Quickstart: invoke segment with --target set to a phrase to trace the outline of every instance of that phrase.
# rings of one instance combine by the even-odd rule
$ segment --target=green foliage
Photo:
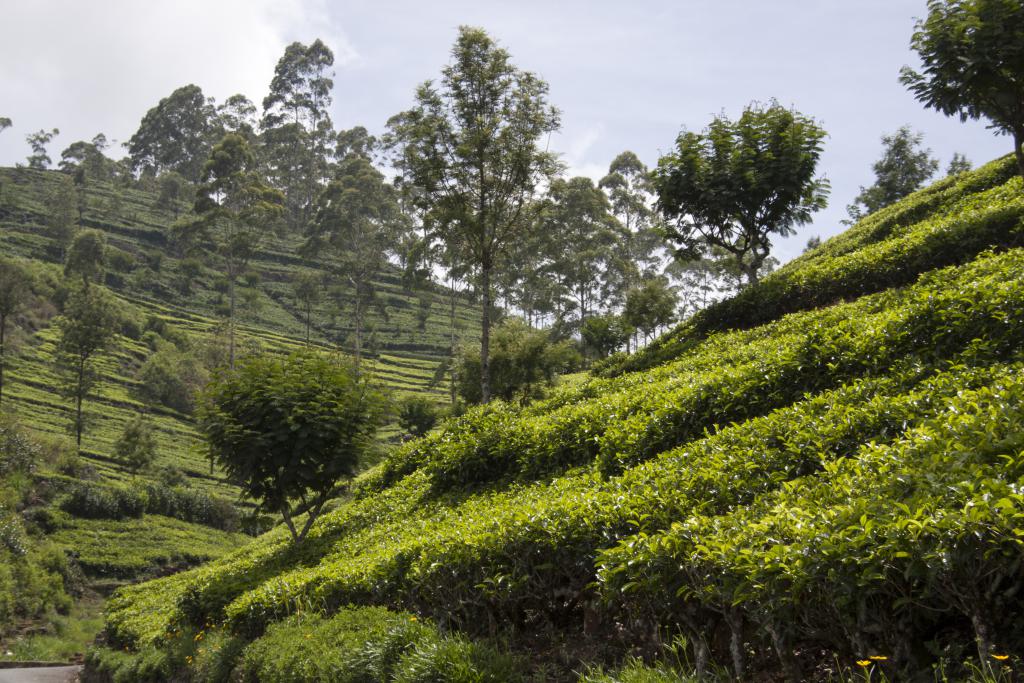
[[[568,341],[552,341],[547,331],[532,329],[519,319],[510,317],[494,329],[490,361],[491,373],[491,388],[494,397],[513,402],[527,402],[543,395],[544,390],[552,385],[556,376],[573,370],[581,364],[578,354]],[[458,393],[463,400],[473,405],[483,402],[479,384],[480,370],[480,357],[475,349],[464,349],[457,360]]]
[[[920,148],[923,138],[922,133],[913,133],[909,126],[903,126],[891,135],[882,135],[883,157],[872,165],[877,181],[868,188],[861,187],[861,192],[847,210],[851,217],[856,220],[881,208],[890,205],[917,190],[938,170],[939,161],[931,156],[930,150]]]
[[[132,518],[141,518],[146,510],[148,503],[148,497],[145,491],[135,487],[112,486],[87,482],[82,482],[70,488],[68,495],[61,504],[61,509],[78,517],[89,519],[103,519],[122,520]]]
[[[962,120],[985,118],[990,120],[993,128],[1012,135],[1020,174],[1024,177],[1024,113],[1019,104],[1024,98],[1024,8],[1014,0],[928,0],[928,17],[918,22],[910,44],[922,61],[921,73],[907,67],[902,68],[900,80],[927,106],[949,116],[957,116]]]
[[[203,395],[198,421],[209,443],[211,456],[242,489],[246,495],[257,500],[261,509],[281,513],[296,542],[301,542],[340,480],[353,476],[358,465],[374,447],[374,437],[383,415],[383,398],[357,370],[340,361],[311,353],[294,354],[285,359],[255,356],[244,360],[237,369],[216,375]],[[293,523],[293,501],[300,501],[308,519],[300,532]]]
[[[491,400],[490,339],[493,272],[515,243],[533,226],[529,216],[534,190],[542,180],[552,177],[558,168],[555,156],[539,147],[543,137],[559,127],[559,112],[547,102],[548,85],[534,74],[515,68],[508,53],[480,28],[462,26],[452,52],[452,63],[443,69],[439,88],[429,81],[417,88],[415,108],[392,118],[389,124],[399,149],[404,184],[421,189],[418,203],[425,213],[425,223],[435,227],[448,261],[463,271],[478,270],[481,296],[481,400]]]
[[[82,406],[97,382],[99,374],[96,368],[96,358],[112,341],[118,316],[110,296],[96,287],[74,291],[65,305],[64,315],[56,322],[59,338],[57,345],[57,362],[63,376],[62,390],[65,396],[73,400],[75,407],[73,426],[77,444],[81,445],[82,433],[85,427],[85,419]]]
[[[413,437],[421,437],[431,430],[437,423],[439,416],[439,411],[435,402],[421,396],[406,396],[398,403],[398,419],[400,427],[408,434]]]
[[[610,314],[588,317],[581,325],[580,333],[585,348],[594,351],[599,358],[605,358],[615,351],[625,346],[633,332],[631,328],[621,316]]]
[[[90,283],[102,281],[106,263],[106,239],[103,233],[96,230],[82,230],[75,235],[67,252],[64,272],[67,277],[81,277],[84,286],[88,287]]]
[[[125,465],[129,470],[136,474],[150,468],[156,460],[156,449],[157,445],[154,434],[154,426],[140,413],[125,425],[122,435],[115,445],[115,454]]]
[[[692,259],[711,245],[726,250],[733,256],[750,284],[758,280],[758,271],[770,252],[772,236],[791,236],[795,227],[809,222],[813,213],[825,206],[829,186],[827,180],[814,176],[826,133],[813,120],[773,102],[768,105],[750,104],[735,123],[724,116],[715,117],[702,133],[684,132],[676,139],[676,150],[660,158],[653,176],[659,209],[670,222],[665,235],[677,244],[677,255]]]
[[[216,131],[214,124],[214,109],[197,85],[189,84],[175,90],[146,113],[127,145],[133,171],[155,176],[170,170],[192,182],[198,181],[204,163],[214,142]]]
[[[191,414],[195,406],[195,397],[199,389],[207,382],[207,373],[193,353],[187,353],[167,344],[162,344],[148,357],[138,370],[139,393],[144,400],[155,405],[161,405],[186,414]]]
[[[27,159],[29,168],[34,169],[43,170],[49,168],[52,161],[47,151],[47,145],[60,133],[56,127],[49,131],[42,129],[26,136],[26,140],[30,146],[32,153]]]
[[[665,278],[652,278],[645,280],[627,292],[625,305],[622,314],[623,321],[631,327],[642,332],[647,338],[661,328],[668,326],[675,317],[675,311],[678,295],[669,285]]]

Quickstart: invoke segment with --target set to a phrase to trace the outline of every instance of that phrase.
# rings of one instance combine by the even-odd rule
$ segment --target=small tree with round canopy
[[[210,457],[265,511],[280,513],[295,543],[301,543],[342,480],[351,477],[376,446],[375,435],[385,413],[385,399],[351,364],[306,351],[283,358],[266,356],[249,357],[239,362],[233,370],[224,370],[211,381],[201,397],[198,422],[208,442]],[[300,530],[297,526],[296,517],[304,512],[307,516]]]

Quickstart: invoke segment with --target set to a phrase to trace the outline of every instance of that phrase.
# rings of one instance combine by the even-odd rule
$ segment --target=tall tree
[[[29,276],[22,266],[11,259],[0,257],[0,402],[2,402],[2,395],[4,383],[4,372],[6,361],[6,353],[5,338],[8,321],[24,307],[28,300],[29,292]]]
[[[61,175],[58,183],[53,186],[48,193],[47,202],[48,206],[47,225],[47,234],[53,239],[55,255],[62,261],[75,233],[77,201],[76,189],[71,178]]]
[[[34,169],[43,170],[48,169],[52,161],[47,151],[47,146],[59,133],[59,129],[54,128],[49,131],[42,129],[25,137],[33,153],[27,157],[28,167]]]
[[[314,307],[319,303],[323,284],[320,276],[312,271],[299,272],[292,284],[293,295],[297,303],[301,308],[304,316],[306,345],[310,346],[311,336],[311,327]]]
[[[654,174],[659,209],[670,222],[665,233],[677,246],[677,256],[696,259],[709,246],[716,246],[732,254],[749,283],[757,283],[759,270],[770,253],[772,235],[784,237],[794,233],[794,227],[808,223],[813,212],[825,207],[829,186],[826,179],[814,176],[826,133],[811,119],[773,102],[766,106],[755,103],[748,106],[736,122],[722,115],[715,117],[702,133],[684,132],[676,139],[676,150],[662,157]]]
[[[883,135],[881,139],[883,148],[882,156],[872,167],[876,177],[874,184],[867,188],[861,187],[860,193],[846,211],[852,220],[859,220],[862,216],[870,214],[903,198],[918,189],[937,172],[939,161],[931,155],[931,150],[922,148],[923,135],[919,132],[913,132],[909,126],[903,126],[891,135]]]
[[[308,46],[298,42],[289,44],[276,66],[269,93],[263,100],[263,117],[261,123],[266,160],[271,179],[286,196],[288,223],[295,231],[305,227],[312,210],[312,205],[328,176],[328,165],[334,133],[328,110],[331,103],[333,52],[318,38]]]
[[[582,324],[598,305],[602,286],[607,279],[612,261],[614,247],[625,238],[622,227],[610,212],[611,207],[604,193],[594,185],[590,178],[576,177],[568,180],[556,179],[551,183],[548,194],[549,202],[542,221],[543,230],[558,244],[552,271],[574,300],[578,314],[578,323]]]
[[[628,292],[623,314],[624,321],[644,334],[647,341],[656,331],[672,322],[675,316],[675,309],[678,296],[664,277],[649,278]]]
[[[186,244],[207,246],[220,262],[228,285],[228,330],[229,366],[234,367],[235,356],[236,286],[238,280],[256,253],[265,233],[269,231],[282,212],[283,198],[280,192],[266,185],[258,174],[256,160],[246,140],[236,133],[228,133],[213,149],[209,158],[203,167],[200,184],[196,192],[195,212],[198,218],[181,227],[181,236]]]
[[[212,99],[207,99],[200,88],[192,83],[175,90],[145,114],[138,129],[130,139],[127,145],[133,171],[137,173],[150,174],[155,176],[167,171],[176,171],[191,182],[198,182],[205,162],[215,141],[218,130],[215,107]]]
[[[1012,136],[1020,174],[1024,177],[1024,36],[1024,5],[1018,0],[928,0],[928,17],[917,22],[910,46],[918,53],[922,63],[921,72],[906,66],[902,67],[900,81],[926,106],[949,116],[957,116],[962,120],[987,118],[995,130]]]
[[[624,235],[617,245],[613,273],[618,275],[617,290],[608,293],[619,299],[626,290],[638,284],[643,278],[655,276],[663,263],[664,242],[658,227],[657,212],[653,210],[654,199],[649,170],[633,151],[625,151],[616,156],[611,163],[607,174],[600,180],[599,185],[608,195],[614,213],[624,228]]]
[[[401,215],[394,190],[381,173],[363,156],[351,154],[340,163],[335,177],[320,195],[306,248],[309,253],[319,253],[323,247],[329,248],[333,272],[346,280],[351,288],[349,299],[353,317],[355,335],[354,352],[357,367],[361,360],[366,313],[376,298],[375,280],[387,262],[387,257],[395,242],[396,227]]]
[[[78,289],[72,293],[67,302],[62,316],[55,322],[58,330],[57,353],[57,363],[63,377],[62,394],[74,401],[73,427],[77,445],[80,450],[85,423],[83,405],[98,380],[99,374],[95,367],[95,359],[108,345],[113,338],[117,317],[112,300],[100,288]]]
[[[427,81],[416,90],[416,107],[395,119],[393,132],[403,148],[403,168],[411,185],[420,188],[430,221],[450,250],[477,271],[482,311],[480,353],[481,393],[484,403],[491,398],[489,353],[493,274],[507,247],[532,225],[525,215],[538,184],[555,173],[558,166],[555,156],[541,149],[542,138],[559,127],[559,112],[547,103],[548,85],[541,79],[512,65],[509,53],[498,45],[481,29],[462,26],[452,52],[452,63],[443,69],[440,88]]]

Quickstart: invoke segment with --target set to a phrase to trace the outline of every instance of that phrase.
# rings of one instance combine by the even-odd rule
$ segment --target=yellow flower
[[[417,617],[415,616],[411,616],[409,620],[412,622],[418,621]]]
[[[870,659],[866,659],[864,660],[857,660],[857,665],[864,668],[869,667],[872,663]]]
[[[1002,654],[1003,655],[997,654],[993,654],[992,657],[998,661],[1004,661],[1008,659],[1010,655]]]
[[[879,655],[875,655],[869,657],[870,660],[878,662],[883,661],[887,661],[888,657],[886,656]]]

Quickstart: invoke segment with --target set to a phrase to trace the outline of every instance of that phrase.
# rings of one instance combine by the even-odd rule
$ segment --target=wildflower
[[[409,621],[413,622],[418,621],[418,618],[415,616],[411,616],[409,620]]]
[[[1006,661],[1009,657],[1009,655],[1003,654],[993,654],[992,657],[998,661]]]
[[[871,660],[877,662],[887,661],[888,657],[886,656],[879,655],[875,655],[868,658]]]
[[[873,662],[869,659],[866,659],[862,660],[857,660],[857,665],[861,667],[865,668],[869,667],[872,663]]]

